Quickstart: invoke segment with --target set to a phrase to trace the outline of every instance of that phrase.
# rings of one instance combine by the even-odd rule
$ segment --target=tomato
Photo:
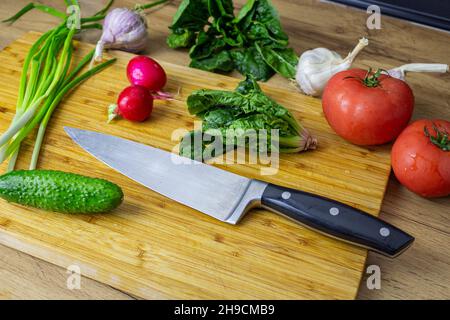
[[[450,122],[443,120],[418,120],[407,127],[399,136],[393,146],[391,157],[393,170],[398,180],[410,190],[424,197],[431,197],[448,196],[450,193],[450,150],[450,144],[448,140],[448,135],[450,132]]]
[[[324,90],[322,98],[323,111],[328,122],[338,135],[351,142],[358,145],[377,145],[389,142],[396,138],[407,125],[412,115],[414,104],[414,97],[412,91],[406,82],[378,72],[374,73],[359,69],[350,69],[336,74],[329,80]]]

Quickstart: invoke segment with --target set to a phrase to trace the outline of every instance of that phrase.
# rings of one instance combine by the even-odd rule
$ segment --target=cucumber
[[[71,173],[49,170],[18,170],[0,176],[0,197],[8,201],[23,205],[50,211],[73,214],[89,214],[107,212],[119,206],[123,200],[123,193],[120,187],[113,183],[103,179],[93,178]]]

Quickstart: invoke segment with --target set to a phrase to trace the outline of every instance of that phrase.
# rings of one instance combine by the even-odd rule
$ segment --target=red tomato
[[[335,74],[328,82],[324,90],[322,99],[323,111],[328,122],[338,135],[351,142],[358,145],[375,145],[387,143],[396,138],[407,125],[412,115],[414,103],[414,97],[411,89],[404,81],[382,74],[371,74],[367,77],[367,71],[360,69],[351,69]]]
[[[450,193],[450,155],[448,137],[450,133],[450,122],[443,120],[418,120],[410,125],[400,134],[393,146],[391,158],[392,158],[392,166],[397,179],[410,190],[424,197],[431,197],[448,196]],[[429,136],[423,131],[426,126]],[[447,139],[444,137],[447,133]],[[437,128],[438,132],[434,129]]]

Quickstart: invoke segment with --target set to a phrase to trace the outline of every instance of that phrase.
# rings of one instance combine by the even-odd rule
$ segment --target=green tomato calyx
[[[433,129],[436,133],[436,135],[435,136],[431,135],[427,127],[428,126],[424,126],[424,132],[425,136],[429,138],[431,142],[432,143],[444,151],[450,151],[450,144],[448,132],[445,131],[447,130],[441,129],[441,130],[437,127],[435,123],[433,123]]]

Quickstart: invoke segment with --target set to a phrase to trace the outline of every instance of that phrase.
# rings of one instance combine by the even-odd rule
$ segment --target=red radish
[[[109,109],[109,113],[108,122],[115,118],[115,117],[120,116],[128,120],[133,121],[140,122],[146,120],[151,114],[153,107],[153,98],[151,94],[147,88],[140,86],[129,86],[123,90],[120,94],[118,98],[117,105],[111,105]]]
[[[152,59],[146,56],[136,56],[129,61],[127,68],[127,76],[131,84],[143,86],[152,92],[160,92],[163,88],[167,82],[167,78],[166,74],[164,70],[159,63]]]

